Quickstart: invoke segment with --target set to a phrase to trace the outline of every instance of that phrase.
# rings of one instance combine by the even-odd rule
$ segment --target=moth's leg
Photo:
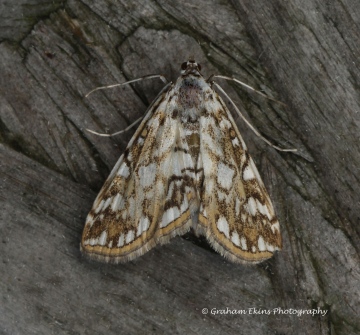
[[[98,87],[88,93],[85,97],[87,97],[94,92],[98,90],[100,90],[110,88],[121,86],[144,80],[151,79],[159,78],[166,84],[167,84],[164,88],[160,93],[162,93],[171,83],[172,82],[168,82],[164,76],[160,75],[150,75],[146,76],[129,81],[123,83],[111,85],[100,87]],[[108,137],[116,136],[129,130],[143,119],[143,117],[140,117],[127,127],[124,129],[120,131],[110,134],[103,133],[99,133],[89,129],[85,129],[89,132],[99,136]]]
[[[296,149],[284,149],[277,146],[273,144],[261,135],[251,124],[243,115],[240,111],[236,105],[232,100],[220,86],[215,82],[212,83],[219,89],[219,90],[231,103],[235,109],[238,114],[244,121],[253,132],[265,142],[269,145],[273,147],[275,149],[279,151],[288,152],[295,152],[298,150]]]
[[[129,130],[143,119],[143,117],[140,117],[126,128],[120,131],[110,134],[103,133],[99,133],[89,129],[85,129],[89,132],[96,135],[106,137],[110,137],[118,135],[125,132]]]

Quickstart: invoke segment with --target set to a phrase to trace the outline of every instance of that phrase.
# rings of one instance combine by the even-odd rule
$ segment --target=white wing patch
[[[151,186],[155,181],[157,168],[155,163],[152,163],[147,166],[141,166],[139,169],[139,176],[140,186],[144,188],[147,187]]]
[[[227,190],[230,190],[232,186],[233,178],[235,171],[230,167],[222,162],[219,162],[217,168],[218,172],[217,177],[217,183],[223,188]]]
[[[144,215],[140,220],[140,221],[137,228],[137,232],[136,236],[140,236],[141,235],[149,229],[150,225],[150,221],[148,217],[144,217]]]
[[[229,226],[227,221],[225,217],[223,216],[221,216],[218,220],[217,222],[217,226],[218,230],[222,233],[228,238],[229,238]]]
[[[247,166],[246,166],[243,172],[243,177],[244,181],[248,181],[249,180],[255,179],[255,176],[251,167]]]

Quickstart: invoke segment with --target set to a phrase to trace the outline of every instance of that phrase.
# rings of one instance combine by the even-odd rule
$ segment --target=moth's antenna
[[[126,85],[132,83],[137,82],[143,80],[158,78],[160,78],[166,85],[168,82],[164,76],[160,75],[149,75],[143,77],[128,81],[123,83],[111,85],[100,87],[98,87],[94,89],[85,95],[86,98],[95,91],[100,90],[117,87]]]
[[[288,106],[286,104],[280,101],[268,96],[265,94],[246,84],[235,78],[225,76],[221,75],[211,75],[207,80],[207,82],[211,82],[213,78],[219,78],[236,82],[237,83],[248,89],[257,93],[267,99],[271,100],[280,104],[284,106]]]
[[[260,134],[251,124],[243,115],[240,111],[236,105],[232,100],[221,87],[220,85],[219,85],[215,82],[212,83],[220,90],[220,91],[231,103],[235,109],[238,114],[244,121],[253,132],[265,142],[269,145],[273,147],[275,149],[279,151],[288,152],[295,152],[298,150],[296,149],[284,149],[277,146],[273,144]],[[245,85],[247,86],[248,85],[244,84]]]

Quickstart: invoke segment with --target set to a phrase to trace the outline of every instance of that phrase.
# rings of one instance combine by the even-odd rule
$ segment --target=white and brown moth
[[[260,176],[235,123],[226,105],[213,88],[213,82],[202,77],[200,65],[192,59],[182,64],[181,74],[177,81],[166,86],[150,106],[142,122],[99,193],[87,218],[81,241],[81,249],[84,254],[96,260],[116,263],[128,261],[142,255],[156,245],[167,243],[174,236],[184,234],[192,228],[196,234],[205,235],[211,246],[230,261],[241,263],[256,263],[271,257],[282,245],[279,224],[269,197]]]

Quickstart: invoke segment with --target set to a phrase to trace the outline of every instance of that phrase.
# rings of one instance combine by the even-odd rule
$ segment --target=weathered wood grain
[[[356,2],[284,1],[136,1],[36,1],[24,0],[15,6],[8,2],[0,4],[0,140],[0,253],[2,257],[0,288],[0,334],[351,334],[360,334],[360,288],[359,247],[360,190],[359,175],[360,158],[359,141],[360,122],[359,67],[360,42],[359,25],[360,9]],[[79,242],[86,215],[105,178],[124,149],[134,130],[115,138],[101,138],[86,132],[86,128],[107,133],[120,130],[141,116],[162,86],[161,81],[146,81],[132,86],[98,92],[85,99],[84,95],[95,87],[119,82],[153,73],[160,73],[172,80],[176,79],[180,66],[191,54],[200,62],[205,76],[216,74],[232,75],[286,103],[287,109],[248,92],[233,84],[218,81],[230,94],[238,106],[263,135],[279,146],[299,148],[298,154],[280,153],[265,144],[239,121],[239,127],[258,166],[276,207],[283,233],[284,249],[271,260],[256,266],[233,265],[212,251],[183,238],[176,238],[168,245],[156,248],[134,262],[115,266],[86,261],[80,255]],[[284,309],[320,309],[329,311],[325,316],[265,315],[248,314],[250,307],[269,311],[277,307]],[[211,315],[211,308],[245,310],[247,315]],[[209,314],[202,314],[203,308],[209,308]]]

